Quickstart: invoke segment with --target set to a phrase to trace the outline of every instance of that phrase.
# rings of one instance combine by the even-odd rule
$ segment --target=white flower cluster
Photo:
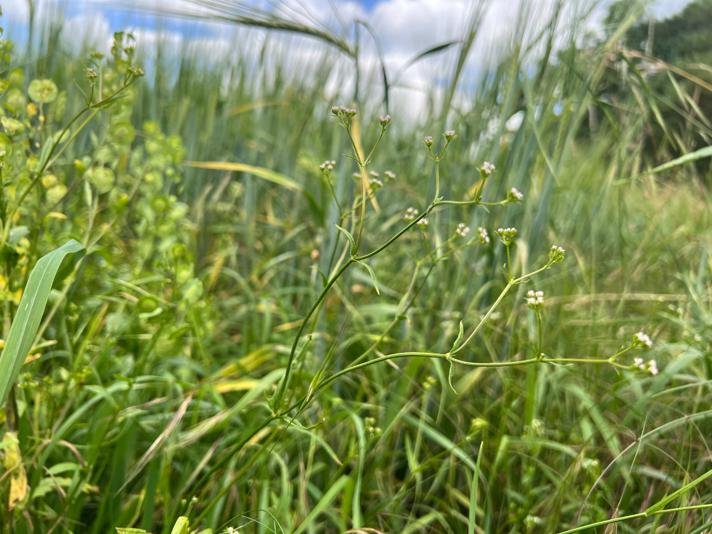
[[[492,174],[495,170],[495,165],[490,162],[486,161],[485,161],[481,167],[480,170],[483,175],[488,176]]]
[[[558,263],[564,260],[565,256],[565,249],[557,245],[552,245],[552,246],[549,252],[549,262],[552,264]]]
[[[522,192],[513,186],[508,193],[507,198],[508,202],[520,202],[523,200],[524,196]]]
[[[527,293],[526,302],[529,307],[534,308],[538,308],[542,306],[544,301],[544,295],[543,291],[539,290],[529,290]]]
[[[643,358],[636,357],[634,360],[634,365],[639,369],[645,372],[647,372],[654,376],[658,374],[659,371],[657,365],[656,361],[653,359],[646,361],[643,360]]]
[[[385,178],[390,181],[395,180],[396,176],[397,175],[393,172],[389,170],[386,170],[384,173]]]
[[[633,335],[633,345],[641,347],[651,348],[653,343],[651,338],[647,334],[642,331],[640,331]]]
[[[427,218],[423,217],[425,218],[420,219],[416,224],[422,227],[427,227],[429,223]]]
[[[384,128],[388,126],[391,122],[391,117],[388,113],[379,117],[379,121],[380,125]]]
[[[319,169],[323,172],[330,172],[334,170],[335,168],[336,162],[333,160],[327,160],[320,164]]]
[[[518,234],[518,230],[513,227],[508,227],[506,228],[498,228],[496,232],[500,238],[500,239],[505,246],[510,246]]]
[[[470,228],[463,223],[459,223],[457,227],[456,232],[459,236],[464,238],[465,237],[469,234],[470,230]]]
[[[478,234],[479,240],[481,244],[488,244],[490,243],[490,239],[488,231],[483,227],[478,227]]]
[[[448,142],[452,141],[455,138],[456,134],[455,130],[454,130],[451,129],[444,132],[444,136]]]
[[[433,144],[433,140],[432,136],[425,136],[424,138],[424,142],[427,147],[431,147]]]
[[[415,219],[415,218],[418,214],[419,213],[417,209],[413,207],[409,207],[406,211],[404,215],[404,219],[408,221],[411,221]]]
[[[375,190],[377,190],[383,186],[383,182],[380,180],[379,176],[380,176],[378,172],[374,171],[370,171],[369,173],[369,177],[368,182],[371,188]]]
[[[340,118],[344,117],[349,118],[353,118],[357,114],[357,110],[355,108],[351,108],[342,106],[332,106],[331,110],[333,114]]]

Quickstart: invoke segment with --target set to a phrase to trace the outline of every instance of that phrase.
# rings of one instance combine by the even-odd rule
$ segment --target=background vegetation
[[[536,41],[516,42],[487,77],[469,85],[460,78],[479,25],[474,15],[462,40],[446,47],[457,51],[446,88],[434,89],[421,121],[414,126],[396,117],[375,152],[371,169],[395,172],[369,203],[360,252],[374,249],[403,226],[406,207],[426,208],[435,191],[434,170],[422,138],[452,128],[456,134],[441,165],[441,194],[452,199],[471,198],[485,159],[496,164],[484,196],[498,201],[514,186],[524,193],[524,202],[498,207],[451,206],[431,213],[427,230],[411,229],[383,253],[366,260],[380,291],[365,267],[356,264],[332,287],[306,327],[286,396],[297,400],[358,359],[405,351],[448,351],[461,323],[476,324],[504,287],[505,249],[493,239],[496,227],[515,226],[520,230],[510,264],[520,273],[540,267],[553,242],[566,247],[567,261],[508,294],[461,357],[471,362],[494,363],[535,357],[539,328],[523,297],[532,288],[544,290],[543,350],[549,355],[598,359],[612,355],[642,329],[655,340],[649,355],[661,370],[655,376],[605,365],[543,364],[488,369],[449,365],[441,359],[405,358],[363,367],[321,388],[311,402],[274,417],[278,389],[298,330],[347,246],[331,191],[348,207],[361,192],[348,138],[329,108],[345,103],[359,107],[352,133],[367,148],[377,140],[389,90],[378,69],[361,71],[361,92],[334,96],[324,91],[329,78],[359,55],[352,41],[328,34],[313,37],[323,48],[298,70],[270,59],[269,38],[256,64],[236,46],[236,61],[217,65],[185,50],[177,59],[159,46],[149,60],[136,56],[130,36],[119,34],[107,58],[67,45],[55,20],[35,27],[32,47],[16,50],[4,40],[0,56],[0,170],[2,174],[0,284],[5,341],[31,270],[40,256],[74,238],[86,253],[55,286],[41,324],[2,413],[0,528],[5,532],[108,532],[120,526],[159,532],[238,528],[250,532],[553,532],[630,515],[616,524],[620,532],[706,532],[711,526],[712,338],[710,115],[712,35],[701,22],[712,19],[710,0],[697,0],[673,18],[652,27],[628,1],[610,9],[604,36],[581,40],[580,27],[557,12]],[[218,2],[222,19],[283,29],[284,21]],[[471,227],[472,246],[452,239],[460,222]],[[331,182],[318,168],[323,160],[337,161]],[[477,227],[489,229],[493,242],[477,245]],[[66,137],[57,135],[79,112]]]

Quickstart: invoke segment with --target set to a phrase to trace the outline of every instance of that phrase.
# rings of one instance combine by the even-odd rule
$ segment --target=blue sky
[[[431,47],[460,38],[473,7],[480,0],[248,0],[256,5],[271,6],[284,17],[297,19],[329,28],[344,35],[350,27],[349,21],[365,19],[374,29],[389,72],[396,73],[416,54]],[[129,5],[150,6],[157,2],[174,7],[184,0],[36,0],[39,18],[47,18],[58,5],[63,9],[65,42],[78,47],[86,38],[94,48],[106,49],[113,31],[130,29],[136,34],[138,46],[150,51],[157,40],[164,40],[177,50],[183,45],[195,42],[206,61],[234,56],[238,53],[251,53],[258,49],[265,35],[264,31],[239,29],[240,47],[236,48],[235,26],[184,18],[158,17],[144,10],[121,7]],[[484,18],[466,68],[465,79],[476,80],[489,70],[514,39],[523,39],[521,32],[534,34],[559,0],[489,0]],[[408,103],[407,113],[417,114],[418,105],[412,105],[447,76],[457,50],[453,49],[408,68],[403,76],[400,91],[407,93],[401,100]],[[22,45],[27,35],[27,0],[0,0],[5,12],[2,21],[10,36]],[[290,56],[299,55],[307,62],[313,61],[317,44],[314,40],[290,38],[283,33],[269,39],[277,45],[290,48]],[[648,12],[659,19],[681,10],[689,0],[654,0]],[[364,38],[362,49],[362,68],[376,70],[378,58],[372,40]],[[586,22],[586,28],[593,32],[599,31],[610,0],[603,0]],[[572,10],[577,0],[566,0],[565,7]],[[522,28],[522,4],[529,10],[524,16],[526,23]],[[566,31],[561,31],[562,45],[566,40]]]
[[[100,13],[110,24],[112,31],[127,27],[153,28],[193,35],[203,35],[212,33],[212,29],[205,24],[198,24],[178,18],[158,17],[140,9],[131,8],[132,1],[113,0],[39,0],[40,12],[43,5],[55,4],[61,5],[68,18],[88,13]],[[401,5],[418,4],[418,0],[353,0],[251,0],[242,3],[265,2],[273,6],[278,6],[282,3],[303,6],[304,11],[330,12],[335,4],[342,10],[351,7],[350,11],[354,11],[354,6],[361,9],[364,15],[372,14],[387,4],[400,3]],[[682,9],[691,0],[655,0],[650,3],[649,12],[661,19]],[[0,4],[11,14],[16,11],[26,11],[26,0],[0,0]],[[449,4],[456,4],[459,0],[437,0],[443,11],[449,9]],[[491,0],[490,4],[508,4],[512,6],[519,4],[519,0]],[[157,0],[133,0],[133,6],[149,6]],[[178,5],[181,0],[163,0],[169,5]],[[529,0],[532,5],[547,1],[545,0]],[[603,5],[608,3],[612,0],[604,0]]]
[[[60,5],[68,19],[90,13],[99,13],[109,24],[112,31],[129,27],[136,28],[158,29],[193,36],[202,36],[214,34],[217,30],[216,26],[172,17],[158,17],[146,11],[130,7],[132,2],[116,0],[39,0],[39,12],[43,5]],[[360,15],[365,16],[375,13],[391,4],[406,6],[419,4],[418,0],[261,0],[243,0],[243,3],[266,1],[269,5],[278,6],[283,2],[298,6],[306,12],[331,12],[333,4],[339,6],[339,10],[352,12],[361,10]],[[649,12],[660,18],[667,16],[682,9],[691,0],[656,0],[650,3]],[[26,12],[26,0],[0,0],[11,20],[14,12]],[[451,4],[456,4],[459,0],[434,0],[439,4],[442,11],[449,9]],[[492,0],[491,4],[508,4],[512,6],[519,4],[519,0]],[[154,0],[134,0],[133,6],[149,6]],[[13,34],[23,29],[5,22],[8,30]],[[164,0],[169,5],[177,5],[181,0]],[[545,3],[547,0],[530,0],[530,4]],[[604,5],[611,0],[604,0]]]

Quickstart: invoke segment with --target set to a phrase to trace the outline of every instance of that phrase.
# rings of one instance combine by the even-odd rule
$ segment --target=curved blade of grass
[[[349,480],[349,476],[343,474],[326,492],[305,518],[303,522],[298,526],[294,532],[294,534],[300,534],[312,526],[315,520],[329,505],[339,494]]]
[[[53,284],[64,259],[69,255],[83,251],[85,247],[75,240],[70,240],[60,247],[40,258],[30,274],[15,317],[11,325],[5,347],[0,358],[0,403],[4,403],[10,390],[16,379],[37,333],[48,299]]]
[[[712,476],[712,469],[707,471],[707,472],[693,480],[653,505],[644,510],[646,514],[651,514],[662,510],[665,506],[679,497],[687,493],[692,489],[704,481]]]
[[[707,146],[670,161],[654,168],[649,172],[653,174],[664,171],[668,169],[694,161],[712,156],[712,146]]]
[[[367,21],[359,19],[355,22],[361,25],[365,28],[372,38],[375,45],[379,62],[384,94],[384,106],[387,114],[390,110],[390,98],[389,100],[390,86],[385,61],[381,46],[374,30]]]
[[[409,68],[421,60],[436,54],[443,52],[456,45],[462,43],[462,40],[456,39],[439,44],[420,52],[407,61],[401,68],[394,78],[392,85],[396,85],[400,79],[402,74]]]
[[[192,161],[187,161],[184,163],[190,167],[211,170],[216,170],[232,172],[241,172],[254,175],[265,180],[295,191],[302,191],[302,186],[291,178],[279,173],[266,168],[254,166],[242,163],[236,162],[204,161],[206,162]]]
[[[354,50],[345,40],[327,30],[293,20],[252,6],[247,3],[231,0],[193,0],[188,4],[193,4],[201,9],[191,9],[184,6],[178,7],[160,6],[155,11],[161,14],[167,14],[194,19],[205,19],[275,31],[281,31],[316,38],[324,43],[335,47],[350,57],[354,57]],[[152,11],[143,7],[143,11]],[[139,3],[135,3],[138,8]]]
[[[470,468],[473,472],[477,470],[476,464],[464,450],[447,437],[431,426],[424,423],[422,428],[425,435],[434,442],[460,459],[466,466]],[[404,418],[412,426],[417,429],[421,422],[407,413]]]
[[[119,493],[125,489],[143,470],[158,452],[172,434],[186,413],[188,406],[192,400],[192,394],[189,394],[183,401],[167,426],[155,440],[132,469],[119,489]]]

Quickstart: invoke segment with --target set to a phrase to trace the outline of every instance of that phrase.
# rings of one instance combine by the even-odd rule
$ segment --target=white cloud
[[[3,26],[10,26],[14,24],[18,24],[26,25],[29,20],[29,6],[27,2],[18,1],[14,1],[7,4],[0,4],[2,6],[3,22],[4,22]]]
[[[111,47],[112,32],[108,20],[100,13],[85,14],[77,15],[66,19],[62,28],[62,34],[64,42],[75,52],[79,52],[85,47],[97,50],[103,53],[107,53]]]
[[[529,42],[549,21],[558,0],[383,0],[367,11],[357,0],[250,0],[251,6],[272,9],[276,15],[334,33],[353,43],[354,20],[364,20],[373,29],[392,83],[399,82],[392,90],[393,113],[410,120],[419,120],[430,101],[440,99],[455,66],[458,50],[457,46],[404,68],[415,55],[434,46],[464,38],[471,18],[481,14],[475,41],[462,74],[462,87],[471,87],[484,73],[516,44]],[[296,83],[326,65],[331,65],[332,71],[323,90],[326,98],[350,99],[355,81],[353,61],[335,49],[313,38],[207,21],[200,23],[203,31],[194,34],[145,28],[133,28],[140,49],[150,56],[155,44],[162,43],[175,52],[196,54],[208,63],[245,64],[264,68],[281,67],[286,76],[292,76]],[[120,3],[115,0],[95,0],[82,4],[82,11],[65,22],[64,33],[74,44],[88,40],[92,45],[105,47],[111,40],[110,23],[101,13],[102,4],[117,7],[135,6],[149,10],[161,7],[208,16],[210,9],[189,0],[146,0]],[[360,31],[361,93],[369,96],[373,107],[383,98],[377,47],[368,31]],[[582,25],[590,31],[599,31],[610,0],[567,0],[556,34],[557,46],[562,46],[568,38],[567,28],[574,21],[582,23],[581,16],[587,6],[598,4]],[[659,0],[651,4],[651,13],[662,17],[682,8],[690,0]],[[13,1],[6,13],[8,19],[20,25],[27,22],[27,2]],[[69,0],[40,0],[39,11],[47,10],[48,5],[68,4]],[[467,106],[466,90],[454,96],[457,105]]]

